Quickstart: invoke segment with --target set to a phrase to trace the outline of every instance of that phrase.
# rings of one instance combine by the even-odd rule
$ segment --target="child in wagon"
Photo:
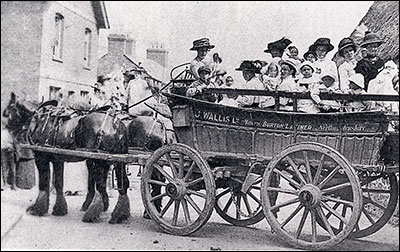
[[[275,91],[277,86],[280,82],[279,70],[279,66],[275,63],[273,62],[268,65],[268,66],[266,74],[262,75],[262,80],[265,90],[271,91]],[[264,97],[260,97],[260,105],[258,105],[262,108],[266,108],[273,107],[275,104],[275,99],[271,96],[262,96]]]
[[[311,98],[315,101],[319,108],[321,113],[322,112],[326,113],[329,112],[338,112],[340,109],[340,103],[334,100],[322,100],[319,96],[321,92],[336,93],[341,93],[336,82],[336,76],[332,73],[328,72],[326,73],[321,75],[321,80],[322,84],[319,85],[311,90]]]
[[[364,77],[363,75],[358,73],[353,75],[349,77],[348,82],[349,80],[349,89],[345,91],[347,92],[345,93],[354,94],[366,94],[368,93],[364,90],[365,86],[364,81]],[[352,101],[347,104],[345,108],[347,112],[355,112],[369,110],[371,106],[371,102],[365,101]]]
[[[188,88],[186,92],[186,96],[194,98],[211,102],[215,102],[217,99],[216,95],[212,94],[204,94],[203,91],[204,88],[212,88],[216,87],[211,83],[210,84],[210,79],[211,69],[207,66],[201,66],[198,70],[198,74],[200,78],[200,79],[193,82]]]
[[[304,61],[300,66],[301,76],[298,82],[298,90],[296,91],[306,93],[319,88],[319,81],[313,75],[315,71],[315,70],[312,63],[308,61]],[[299,99],[298,102],[298,111],[302,112],[311,113],[317,113],[320,111],[313,100],[309,99]]]

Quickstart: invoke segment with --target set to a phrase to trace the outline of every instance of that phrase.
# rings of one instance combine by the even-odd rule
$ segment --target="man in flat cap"
[[[193,41],[193,47],[189,50],[196,51],[197,51],[197,55],[190,63],[190,70],[197,81],[200,77],[198,73],[198,69],[202,66],[210,66],[210,62],[207,61],[206,57],[208,53],[211,49],[215,47],[214,45],[210,45],[209,39],[207,38],[203,38]]]
[[[194,98],[211,102],[215,102],[217,100],[217,96],[213,94],[204,94],[203,91],[204,88],[212,88],[216,87],[210,82],[210,78],[211,70],[208,66],[200,66],[198,70],[198,74],[200,78],[192,83],[188,88],[186,92],[186,96]]]

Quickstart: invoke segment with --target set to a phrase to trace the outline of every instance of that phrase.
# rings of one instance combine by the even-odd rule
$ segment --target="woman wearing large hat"
[[[210,50],[216,46],[210,44],[209,39],[207,38],[202,38],[197,40],[193,41],[193,45],[191,49],[189,50],[196,51],[197,51],[197,55],[190,63],[190,69],[192,73],[196,80],[198,80],[199,79],[198,70],[201,66],[206,66],[204,65],[210,66],[211,64],[208,59],[205,58]]]
[[[365,85],[364,90],[367,91],[368,89],[369,82],[373,79],[378,75],[380,69],[384,66],[384,62],[378,55],[378,48],[384,41],[380,38],[378,34],[367,31],[360,46],[363,48],[366,48],[366,57],[357,62],[355,69],[355,73],[360,73],[364,76],[365,80]]]
[[[323,72],[330,72],[336,75],[336,79],[337,77],[337,68],[335,62],[334,62],[326,57],[328,52],[333,51],[334,47],[331,43],[329,38],[320,37],[309,48],[310,51],[314,51],[315,52],[317,56],[317,60],[314,62],[315,72],[316,75],[320,75]]]
[[[342,57],[343,57],[345,61],[340,65],[338,69],[339,79],[339,88],[344,91],[348,89],[349,87],[349,80],[348,82],[349,77],[355,74],[355,72],[354,68],[356,67],[357,61],[355,58],[355,54],[357,50],[357,47],[353,40],[353,39],[347,37],[342,39],[339,43],[338,48],[338,54]]]
[[[243,79],[244,77],[245,83],[239,88],[245,89],[249,89],[264,90],[264,86],[260,81],[256,74],[260,74],[260,72],[262,65],[260,61],[244,60],[236,70],[238,71],[242,71]],[[244,95],[240,95],[237,99],[239,106],[244,107],[258,107],[260,100],[260,96]]]
[[[287,38],[284,37],[281,39],[267,44],[267,48],[263,51],[266,53],[270,53],[271,54],[273,58],[282,58],[284,52],[288,45],[292,43],[292,41]]]

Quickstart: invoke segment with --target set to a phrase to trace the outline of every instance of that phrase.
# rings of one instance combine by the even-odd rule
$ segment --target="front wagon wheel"
[[[183,144],[171,144],[162,147],[154,152],[146,164],[144,172],[141,179],[141,193],[144,206],[153,221],[167,233],[175,235],[188,235],[200,229],[208,220],[212,213],[215,201],[215,182],[210,168],[208,164],[195,149]]]
[[[264,213],[271,227],[281,238],[292,246],[308,250],[326,249],[336,245],[341,242],[352,233],[358,222],[362,209],[362,195],[360,183],[356,172],[344,156],[332,148],[318,143],[298,143],[289,146],[277,155],[270,161],[264,174],[261,189],[261,194]]]

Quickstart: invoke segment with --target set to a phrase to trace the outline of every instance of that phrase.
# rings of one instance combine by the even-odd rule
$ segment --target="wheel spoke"
[[[370,222],[373,226],[375,223],[376,223],[372,217],[364,207],[362,211],[367,218]]]
[[[284,228],[285,225],[300,211],[303,206],[302,204],[299,204],[297,207],[284,222],[281,223],[280,227],[283,228]]]
[[[301,187],[300,184],[295,181],[287,175],[282,172],[279,170],[275,168],[274,171],[275,172],[279,174],[279,175],[285,179],[290,183],[293,184],[298,190]]]
[[[351,183],[349,182],[348,182],[334,186],[321,190],[323,194],[327,194],[344,188],[351,186]]]
[[[199,178],[187,183],[187,187],[193,186],[194,185],[204,180],[204,179],[205,178],[201,177]]]
[[[378,189],[363,188],[362,191],[366,193],[377,193],[382,194],[380,193],[390,194],[391,192],[390,190]]]
[[[176,200],[175,203],[174,213],[173,215],[172,224],[173,226],[177,226],[177,222],[179,211],[180,200]]]
[[[328,196],[322,196],[322,200],[325,201],[331,201],[340,203],[348,206],[353,207],[353,203],[349,201],[343,200]]]
[[[299,194],[298,193],[298,192],[294,190],[283,188],[271,187],[267,187],[267,191],[273,191],[285,193],[295,195]]]
[[[148,182],[150,184],[154,184],[162,186],[166,186],[167,184],[163,182],[157,180],[153,180],[149,179]]]
[[[193,200],[190,196],[186,195],[184,197],[188,202],[195,210],[199,215],[201,214],[201,210]]]
[[[198,192],[199,191],[196,191],[188,189],[187,192],[188,194],[192,194],[203,198],[206,198],[206,194]]]
[[[307,182],[312,183],[312,177],[311,170],[308,157],[307,151],[303,151],[304,161],[305,159],[305,165],[307,173]]]
[[[272,211],[276,209],[277,210],[282,207],[287,206],[291,204],[293,204],[299,202],[299,198],[296,198],[289,200],[285,202],[279,204],[272,207],[271,208],[270,210]]]
[[[150,199],[150,202],[152,202],[159,199],[163,198],[163,197],[168,195],[165,193],[161,193],[163,194],[160,194]]]
[[[179,156],[179,171],[178,178],[183,178],[184,166],[184,157],[183,153],[180,153]]]
[[[237,198],[236,202],[237,200],[236,211],[236,219],[239,220],[241,219],[240,213],[241,207],[241,195],[239,194],[238,193]]]
[[[233,196],[232,194],[225,206],[223,210],[223,211],[225,214],[228,210],[233,201]]]
[[[191,222],[190,214],[189,211],[187,201],[184,199],[182,199],[182,205],[184,213],[186,223],[190,224]]]
[[[247,210],[248,212],[248,214],[252,214],[252,210],[248,200],[247,195],[243,195],[243,199]]]
[[[375,206],[379,208],[384,211],[386,208],[380,204],[376,202],[371,199],[372,200],[368,203],[370,203]]]
[[[322,154],[319,164],[319,165],[317,169],[316,173],[313,180],[313,184],[316,185],[318,183],[319,179],[320,176],[322,171],[325,155],[323,154]]]
[[[168,202],[165,207],[164,207],[160,213],[160,217],[164,217],[163,216],[172,204],[174,201],[171,197]]]
[[[173,181],[173,179],[162,167],[157,164],[153,164],[153,168],[154,167],[165,177],[170,181]]]
[[[174,178],[178,178],[176,167],[170,155],[170,153],[166,153],[165,155],[168,161],[168,162],[170,165],[173,175]]]
[[[261,187],[257,186],[250,186],[251,189],[260,190],[261,190]]]
[[[186,183],[192,173],[193,170],[196,165],[197,164],[193,161],[190,167],[183,180],[184,180]]]
[[[344,217],[345,216],[343,216],[335,210],[330,207],[329,205],[324,202],[321,202],[322,207],[323,207],[329,211],[331,213],[338,218],[345,224],[349,223],[348,222]],[[328,219],[328,216],[325,217]]]
[[[325,186],[327,182],[329,182],[341,167],[339,165],[337,166],[336,166],[334,170],[326,177],[325,178],[319,185],[318,183],[318,187],[321,189]]]
[[[295,172],[297,176],[300,180],[302,184],[303,185],[307,184],[307,183],[299,170],[298,167],[290,156],[286,156],[286,158],[291,166]]]
[[[347,208],[347,207],[345,204],[342,209],[342,214],[341,214],[344,218],[346,216]],[[343,230],[344,223],[342,222],[340,222],[339,226],[339,230]]]
[[[335,204],[332,209],[336,210],[339,206],[341,204],[339,203],[335,203]],[[329,219],[329,217],[333,214],[330,212],[326,215],[327,219]]]
[[[247,194],[260,205],[261,205],[261,203],[260,199],[256,197],[253,193],[249,191]]]
[[[309,211],[307,208],[305,208],[300,222],[298,228],[296,232],[296,239],[298,239],[299,238],[305,222]]]
[[[331,226],[325,216],[320,206],[317,206],[316,210],[318,214],[321,218],[327,230],[331,237],[335,237],[335,235],[333,231]]]
[[[216,196],[216,198],[217,200],[228,193],[229,193],[230,189],[229,188],[225,190]]]
[[[317,230],[316,225],[316,221],[315,210],[313,209],[311,211],[310,209],[311,219],[312,237],[312,243],[315,244],[316,242]]]

